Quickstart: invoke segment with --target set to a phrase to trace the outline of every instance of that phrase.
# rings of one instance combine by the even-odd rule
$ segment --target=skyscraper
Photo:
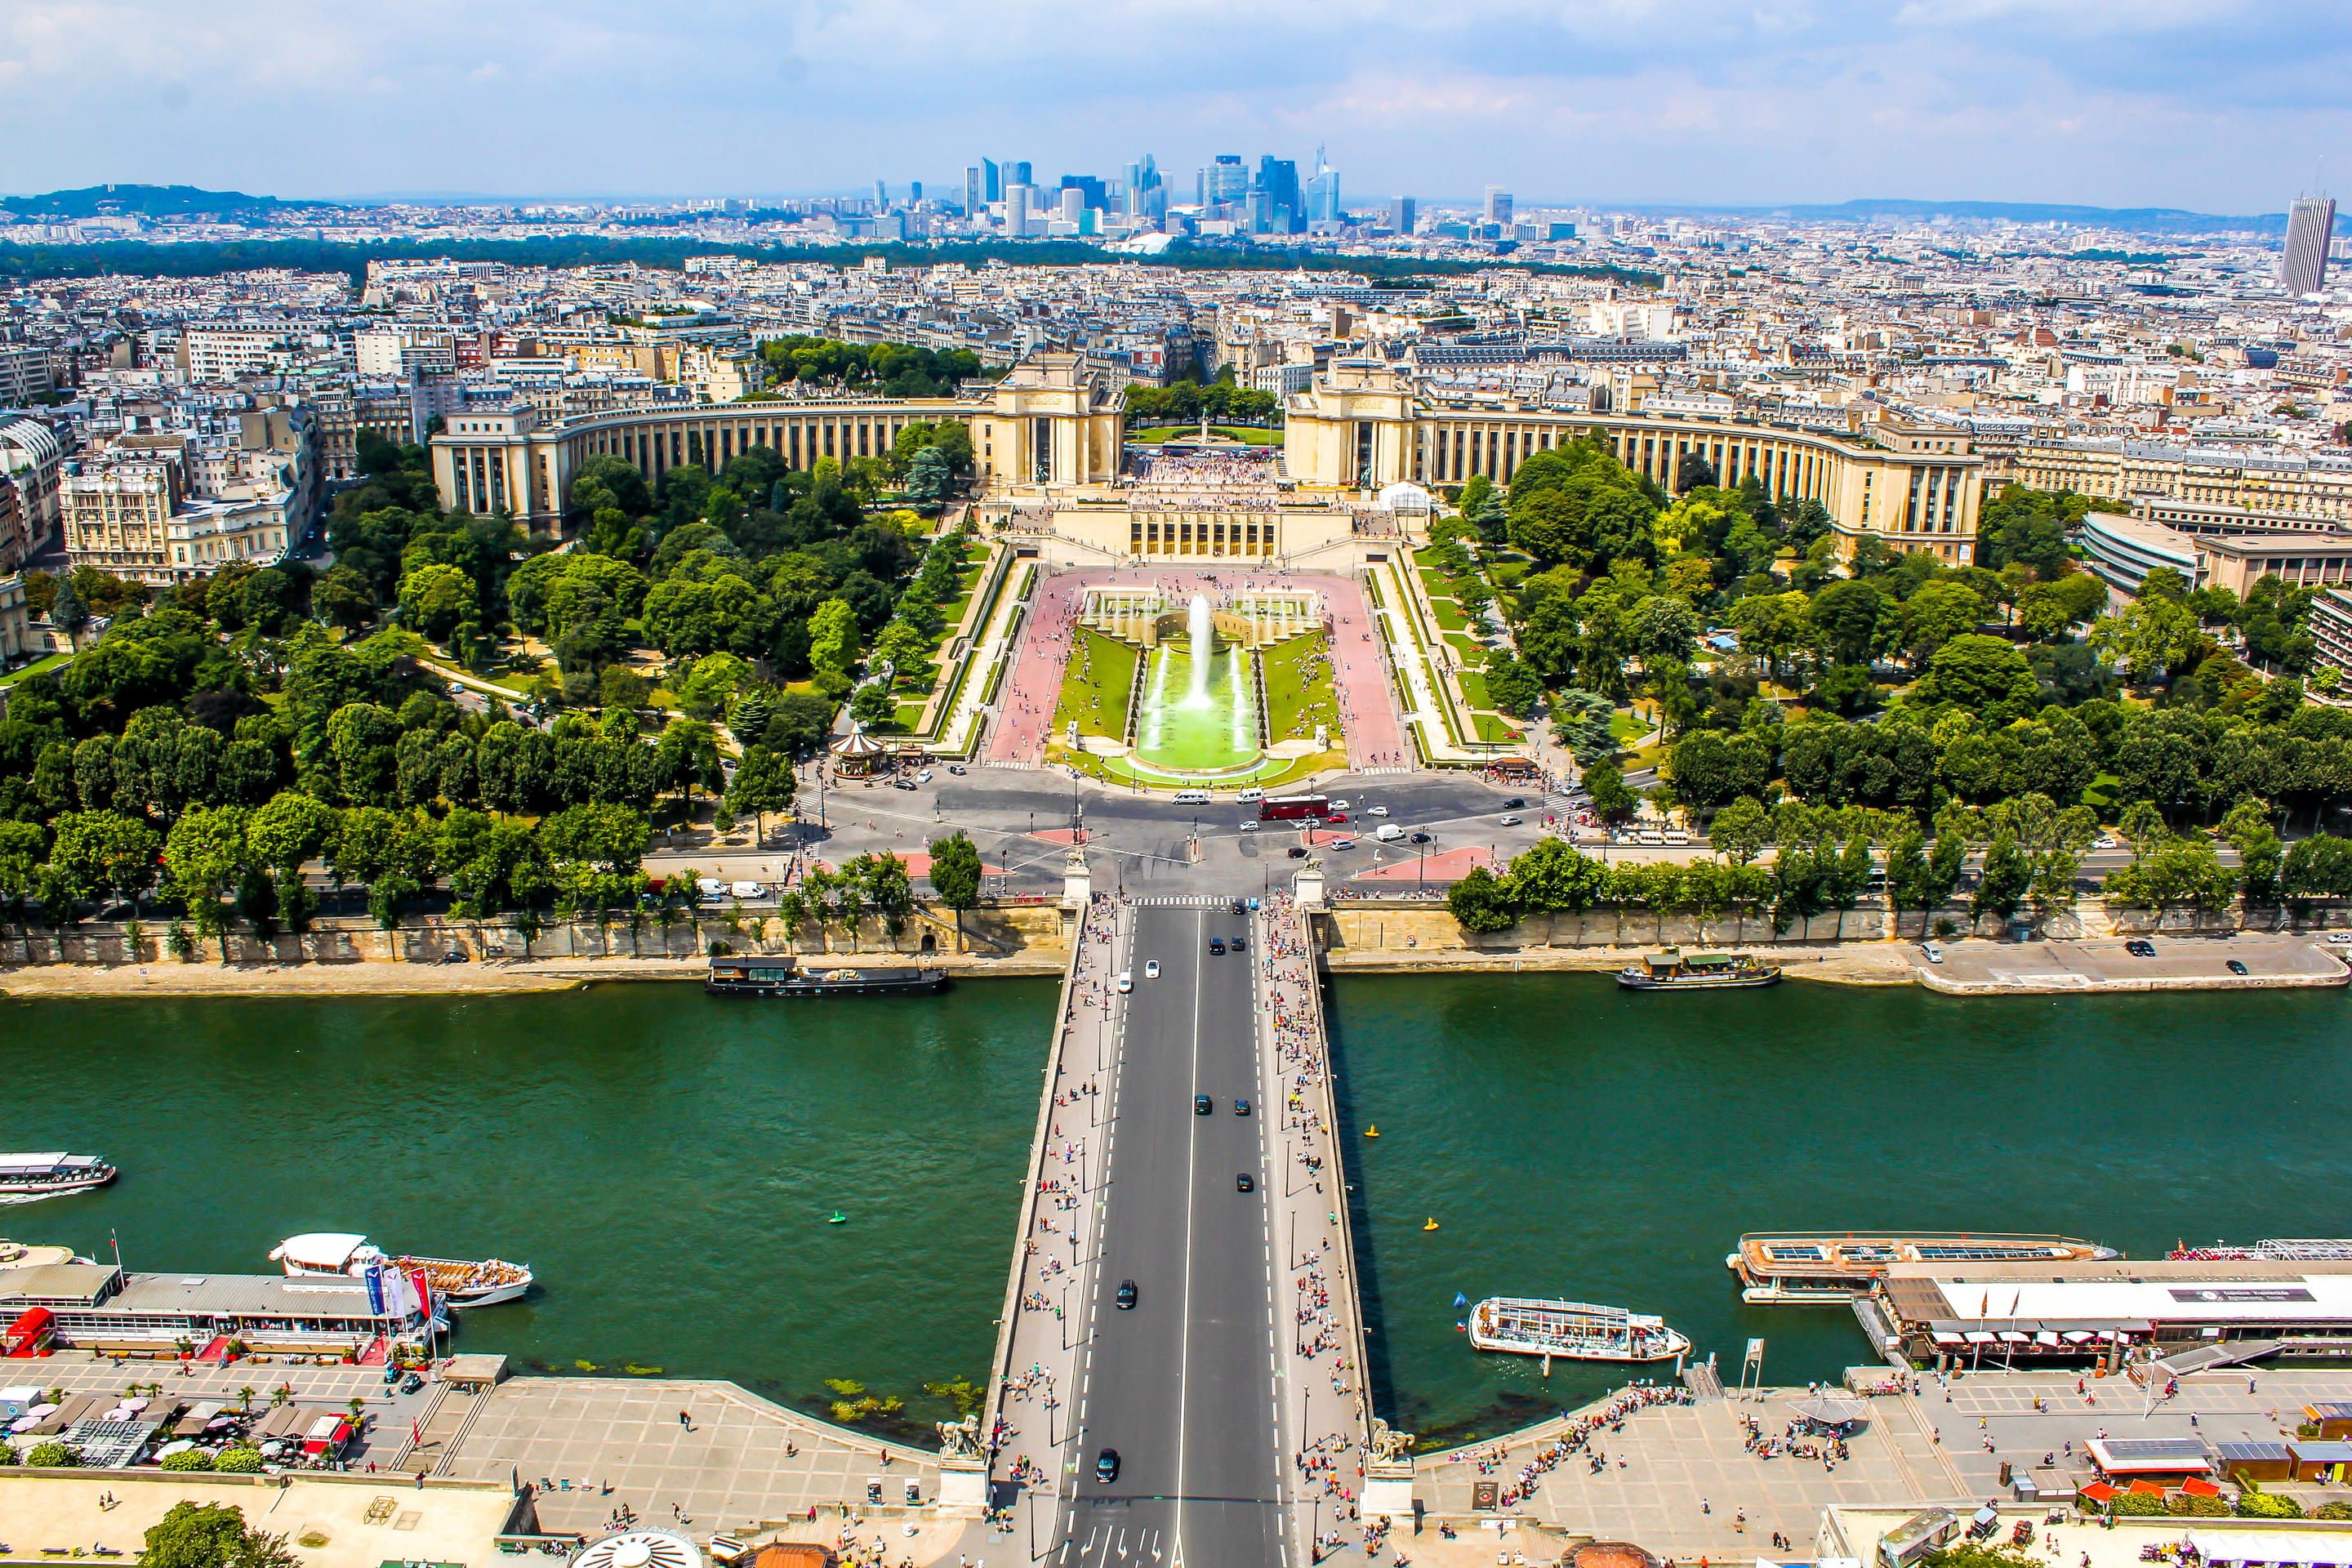
[[[1391,226],[1397,235],[1409,236],[1413,233],[1416,220],[1416,205],[1414,198],[1401,195],[1392,198],[1391,205]]]
[[[1000,165],[994,161],[983,158],[980,164],[982,174],[982,202],[992,204],[1003,200],[1003,185]]]
[[[987,198],[983,193],[982,172],[979,165],[967,166],[964,181],[964,205],[966,216],[971,216],[979,211]]]
[[[1033,184],[1031,163],[1024,161],[1008,161],[1004,165],[1004,179],[1007,184],[1029,185]]]
[[[1025,237],[1034,232],[1030,213],[1030,188],[1026,184],[1010,183],[1003,187],[1003,199],[1005,213],[1005,233],[1012,237]]]
[[[1270,228],[1265,232],[1292,232],[1299,224],[1304,206],[1296,161],[1261,155],[1256,185],[1265,192],[1270,210]]]
[[[1489,184],[1486,187],[1483,221],[1489,224],[1510,225],[1513,217],[1513,199],[1511,194],[1500,186]]]
[[[1339,172],[1328,165],[1324,146],[1318,144],[1316,150],[1315,172],[1307,184],[1304,194],[1304,216],[1307,222],[1336,222],[1341,219]]]
[[[2336,205],[2329,195],[2297,197],[2291,205],[2288,229],[2279,273],[2279,284],[2290,294],[2315,293],[2323,288],[2333,229]]]
[[[877,211],[886,211],[889,205],[886,183],[878,178],[875,183],[875,206]]]

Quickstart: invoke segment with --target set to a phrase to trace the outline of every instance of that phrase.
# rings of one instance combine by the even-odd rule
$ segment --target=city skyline
[[[1645,202],[1766,205],[1881,195],[2274,212],[2279,163],[2301,166],[2344,145],[2352,120],[2328,89],[2352,55],[2352,22],[2265,0],[2181,0],[2126,9],[1995,0],[1922,0],[1892,12],[1839,3],[1760,15],[1709,1],[1642,8],[1580,5],[1553,15],[1489,0],[1430,16],[1376,5],[1337,25],[1307,6],[1201,9],[1188,18],[1188,38],[1227,37],[1232,47],[1172,50],[1141,87],[1119,66],[1123,52],[1160,35],[1157,15],[1134,7],[1066,15],[1059,0],[945,18],[882,3],[754,18],[667,17],[658,34],[619,9],[467,13],[379,40],[324,9],[297,18],[132,3],[110,19],[43,2],[20,8],[0,37],[0,128],[20,153],[15,182],[34,190],[135,179],[325,198],[430,192],[562,198],[839,191],[915,179],[945,193],[981,148],[1015,149],[1041,170],[1108,173],[1149,148],[1169,171],[1188,171],[1222,151],[1331,147],[1356,201],[1507,188],[1524,204]],[[875,62],[886,60],[893,90],[874,92]]]

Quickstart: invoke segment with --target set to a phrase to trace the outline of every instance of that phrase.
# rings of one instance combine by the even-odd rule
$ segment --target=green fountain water
[[[1150,652],[1137,730],[1136,758],[1143,766],[1161,772],[1212,774],[1251,768],[1260,759],[1258,712],[1251,664],[1245,648],[1217,647],[1207,600],[1196,596],[1192,606],[1187,647],[1181,651],[1166,643]]]

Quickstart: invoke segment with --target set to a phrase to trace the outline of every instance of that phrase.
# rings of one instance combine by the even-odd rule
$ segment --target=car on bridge
[[[1255,1178],[1250,1173],[1237,1173],[1236,1179],[1236,1190],[1244,1194],[1255,1192]]]
[[[1131,994],[1133,987],[1132,972],[1122,970],[1117,976],[1116,988],[1119,994]]]
[[[1099,1452],[1096,1465],[1096,1479],[1098,1483],[1108,1484],[1115,1480],[1119,1473],[1121,1461],[1119,1452],[1115,1448],[1107,1447]]]
[[[1115,1300],[1118,1310],[1131,1310],[1137,1305],[1138,1289],[1135,1281],[1130,1279],[1122,1280],[1117,1290]]]
[[[1205,1116],[1212,1114],[1214,1106],[1211,1097],[1204,1095],[1198,1095],[1194,1100],[1195,1115]]]
[[[1212,936],[1208,941],[1208,952],[1213,955],[1224,955],[1226,949],[1223,938]]]
[[[1234,1101],[1234,1115],[1245,1118],[1251,1114],[1251,1109],[1250,1102],[1246,1097],[1237,1097]]]
[[[1244,936],[1237,934],[1229,939],[1231,951],[1235,953],[1241,953],[1246,952],[1246,940]]]
[[[1160,967],[1156,960],[1147,961],[1145,968],[1145,978],[1150,979],[1157,979],[1160,975]]]

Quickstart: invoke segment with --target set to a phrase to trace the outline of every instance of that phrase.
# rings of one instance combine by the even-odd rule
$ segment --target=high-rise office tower
[[[909,205],[920,204],[923,196],[923,188],[920,181],[910,182],[909,194]]]
[[[985,200],[981,170],[978,165],[967,166],[964,181],[964,201],[965,216],[971,216],[978,213]]]
[[[1275,211],[1276,228],[1267,232],[1291,232],[1304,209],[1296,160],[1278,159],[1262,154],[1256,184],[1266,195],[1269,205]]]
[[[1483,215],[1483,222],[1507,226],[1513,220],[1513,199],[1511,194],[1500,186],[1489,184],[1486,187]]]
[[[1199,204],[1205,207],[1234,203],[1243,199],[1249,188],[1249,178],[1241,158],[1235,154],[1217,154],[1213,163],[1200,170]]]
[[[1308,222],[1338,221],[1341,218],[1339,172],[1324,166],[1307,184],[1305,193],[1305,216]]]
[[[982,201],[989,205],[1003,200],[1001,167],[995,161],[983,158],[981,163],[982,191]]]
[[[1082,206],[1107,210],[1108,205],[1108,190],[1102,179],[1093,175],[1064,175],[1060,183],[1060,190],[1066,191],[1074,189],[1081,194]]]
[[[1416,223],[1416,205],[1414,198],[1401,195],[1392,198],[1391,205],[1391,226],[1397,235],[1412,236]]]
[[[887,210],[889,205],[885,181],[878,179],[875,183],[875,206],[877,211]]]
[[[1024,161],[1009,161],[1004,165],[1004,178],[1008,184],[1016,184],[1026,186],[1033,184],[1031,163]]]
[[[1007,184],[1004,187],[1005,233],[1013,237],[1025,237],[1033,233],[1030,207],[1031,188],[1025,184]]]
[[[2279,283],[2288,293],[2299,295],[2321,290],[2328,259],[2335,213],[2335,202],[2326,195],[2295,198],[2291,206],[2288,229],[2279,273]]]
[[[1060,189],[1058,216],[1061,220],[1074,225],[1078,223],[1087,205],[1086,193],[1081,187],[1066,183]]]

